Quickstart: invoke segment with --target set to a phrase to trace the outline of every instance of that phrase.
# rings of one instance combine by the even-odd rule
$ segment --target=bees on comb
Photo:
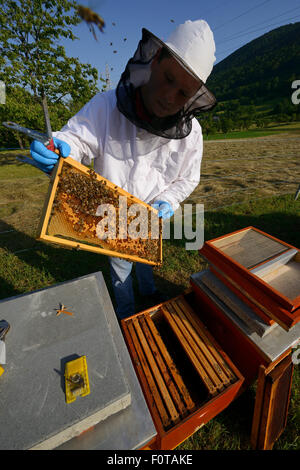
[[[131,238],[128,234],[128,227],[137,215],[131,215],[127,213],[125,228],[123,223],[119,223],[123,213],[120,207],[120,194],[117,187],[107,183],[104,179],[99,179],[96,173],[93,169],[89,169],[86,174],[72,167],[68,164],[64,163],[60,174],[56,193],[52,207],[52,216],[61,215],[70,223],[76,240],[80,239],[85,242],[100,245],[104,248],[126,254],[135,256],[155,262],[159,262],[160,256],[160,246],[158,238],[152,239],[151,229],[148,229],[147,238]],[[97,210],[100,205],[112,205],[116,215],[115,236],[111,238],[109,232],[109,227],[104,228],[105,236],[102,240],[96,227],[103,220],[104,216],[99,216]],[[140,222],[151,228],[151,212],[143,206],[139,206],[143,209],[139,218]],[[133,204],[137,204],[135,198],[126,197],[127,211]]]

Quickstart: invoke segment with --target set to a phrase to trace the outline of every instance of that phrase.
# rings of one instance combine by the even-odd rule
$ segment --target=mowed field
[[[251,198],[258,198],[293,192],[297,189],[300,183],[300,128],[298,133],[289,133],[256,138],[209,141],[204,141],[204,153],[202,163],[200,184],[185,202],[202,202],[205,206],[205,211],[229,205],[235,203],[246,202]]]
[[[211,239],[241,228],[252,225],[300,248],[300,196],[295,202],[294,195],[300,183],[300,131],[257,138],[210,141],[205,141],[200,184],[185,202],[202,203],[205,209],[205,239]],[[46,287],[97,271],[102,271],[113,301],[107,257],[81,251],[75,251],[36,241],[37,231],[50,179],[37,169],[16,160],[16,155],[23,152],[0,152],[0,299]],[[181,450],[243,450],[250,449],[249,439],[254,406],[255,388],[255,383],[219,415],[179,446]],[[196,251],[185,251],[185,240],[172,240],[164,240],[163,251],[163,266],[154,270],[157,287],[172,296],[177,295],[189,286],[190,274],[206,269],[207,265]],[[290,408],[286,430],[275,444],[274,449],[300,450],[300,379],[299,366],[295,366]],[[134,287],[136,291],[136,311],[147,308],[137,291],[137,283],[134,277]]]
[[[256,138],[212,141],[205,141],[201,170],[201,177],[200,184],[183,203],[203,203],[206,211],[226,207],[232,204],[244,203],[253,199],[292,193],[296,191],[300,183],[300,128],[299,133],[283,134]],[[17,152],[0,152],[0,233],[8,225],[17,230],[30,236],[35,234],[48,185],[49,179],[39,170],[17,161],[15,157]]]

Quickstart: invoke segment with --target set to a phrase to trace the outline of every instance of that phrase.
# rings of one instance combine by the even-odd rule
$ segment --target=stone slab
[[[102,276],[91,275],[35,292],[0,301],[0,317],[7,320],[11,327],[6,339],[6,355],[7,363],[0,382],[0,403],[1,409],[0,432],[0,449],[28,449],[40,445],[44,448],[53,448],[70,439],[86,428],[103,420],[109,420],[111,414],[120,413],[131,405],[131,393],[118,353],[118,342],[123,342],[122,334],[113,337],[107,318],[106,307],[108,294]],[[64,367],[66,362],[86,354],[87,360],[91,393],[87,396],[78,398],[72,404],[66,404],[64,388]],[[74,316],[63,314],[56,316],[56,310],[62,302]],[[111,313],[115,315],[111,305]]]
[[[97,425],[92,429],[66,442],[57,448],[57,450],[120,450],[139,449],[149,442],[153,438],[158,435],[138,380],[127,348],[118,322],[101,272],[97,272],[93,274],[97,280],[100,289],[102,293],[101,299],[108,323],[113,337],[118,347],[119,358],[131,392],[131,404],[120,413],[116,413]]]
[[[251,330],[256,332],[260,337],[262,337],[271,332],[277,325],[275,322],[271,325],[266,324],[255,312],[232,292],[208,269],[203,275],[201,279],[204,284],[229,307],[233,310],[233,311]]]
[[[215,303],[230,320],[246,335],[265,356],[271,362],[275,360],[288,349],[294,346],[299,342],[300,334],[300,322],[299,322],[287,332],[278,324],[267,334],[262,337],[258,335],[256,331],[249,327],[231,308],[210,289],[205,284],[203,281],[203,277],[207,276],[207,270],[205,270],[191,275],[191,280],[200,287],[203,292]],[[232,299],[237,296],[224,285],[223,296],[227,297]]]

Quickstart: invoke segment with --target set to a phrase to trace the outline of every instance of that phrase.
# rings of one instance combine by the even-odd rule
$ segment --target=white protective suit
[[[131,123],[117,108],[115,90],[95,95],[60,131],[52,133],[54,136],[68,143],[71,148],[70,156],[81,163],[89,165],[94,158],[94,168],[96,172],[141,200],[150,204],[157,200],[162,200],[170,203],[174,211],[179,207],[179,203],[186,199],[199,183],[203,144],[201,127],[197,120],[193,117],[191,134],[182,139],[169,139],[157,136]]]

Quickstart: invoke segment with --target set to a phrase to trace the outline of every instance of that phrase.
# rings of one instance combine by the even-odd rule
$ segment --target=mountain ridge
[[[278,27],[254,39],[235,51],[220,62],[216,64],[207,82],[207,86],[215,95],[218,101],[225,101],[240,98],[252,100],[256,98],[260,101],[270,100],[290,96],[291,94],[291,85],[293,81],[300,78],[300,22],[297,22]]]

